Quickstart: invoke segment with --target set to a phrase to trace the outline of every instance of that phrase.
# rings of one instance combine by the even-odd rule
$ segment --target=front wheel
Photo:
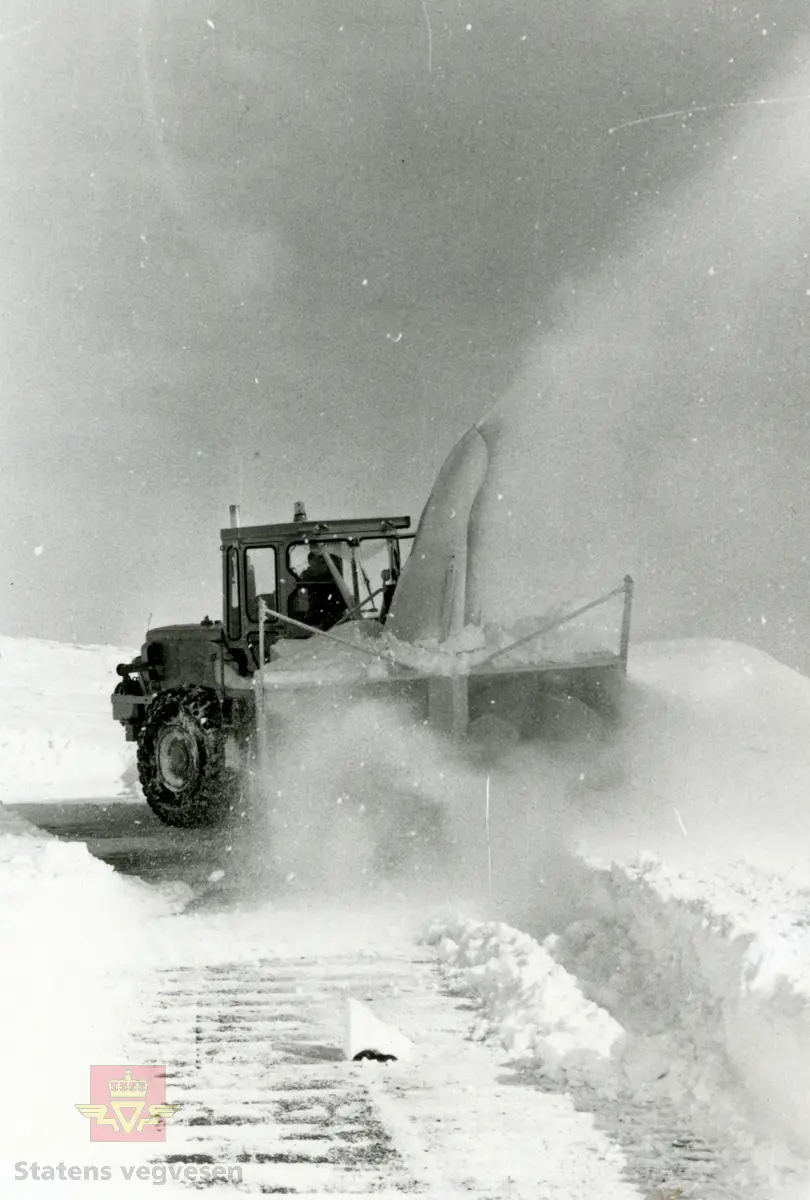
[[[225,729],[220,702],[215,694],[203,688],[186,688],[160,694],[149,704],[138,737],[138,773],[146,800],[160,820],[170,826],[189,828],[221,824],[239,797],[239,773],[225,764]]]

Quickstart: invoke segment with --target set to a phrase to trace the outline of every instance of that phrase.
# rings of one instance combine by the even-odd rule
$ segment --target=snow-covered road
[[[234,850],[231,832],[223,830],[178,830],[163,826],[143,802],[128,802],[110,797],[91,801],[50,801],[6,805],[7,811],[66,841],[84,843],[93,855],[121,872],[151,882],[178,880],[192,887],[202,887],[214,871],[221,870],[231,873]]]
[[[184,884],[147,885],[120,875],[90,856],[83,845],[53,840],[7,812],[2,821],[3,898],[14,915],[6,927],[7,946],[17,943],[15,971],[4,987],[2,1057],[15,1099],[3,1125],[4,1174],[17,1194],[38,1194],[42,1169],[112,1167],[104,1195],[130,1194],[135,1183],[117,1175],[127,1165],[239,1167],[242,1191],[287,1191],[305,1195],[415,1192],[428,1196],[605,1197],[632,1200],[639,1194],[622,1176],[622,1155],[562,1091],[554,1095],[507,1075],[499,1048],[469,1041],[470,1010],[449,992],[424,937],[428,910],[415,900],[382,888],[364,889],[351,898],[288,897],[252,904],[215,885],[195,893]],[[167,1098],[182,1107],[168,1128],[165,1148],[87,1143],[87,1128],[74,1105],[85,1099],[88,1063],[100,1061],[167,1065]],[[349,996],[403,1032],[415,1046],[409,1061],[351,1063],[343,1052]],[[86,1195],[97,1182],[54,1180],[59,1196]],[[36,960],[25,963],[20,946],[37,938]],[[40,1179],[18,1176],[37,1162]],[[26,1116],[33,1110],[42,1118],[35,1131]],[[59,977],[58,1002],[53,991],[53,973]]]
[[[500,922],[458,915],[488,906],[468,900],[431,921],[441,901],[375,884],[341,897],[277,893],[272,900],[237,894],[221,881],[190,888],[164,860],[165,881],[148,888],[89,856],[83,845],[54,841],[9,814],[3,844],[8,879],[17,879],[21,901],[35,878],[52,917],[38,973],[43,985],[59,941],[68,943],[79,996],[63,986],[59,1011],[69,1045],[59,1045],[60,1021],[51,1029],[51,1055],[31,1061],[25,1041],[19,1069],[29,1094],[44,1089],[53,1070],[72,1079],[82,1100],[88,1056],[118,1062],[167,1064],[169,1098],[183,1106],[168,1130],[165,1153],[148,1155],[150,1163],[239,1166],[242,1190],[400,1194],[627,1198],[680,1195],[711,1200],[744,1194],[754,1200],[803,1195],[802,1164],[742,1106],[747,1090],[732,1078],[722,1028],[734,999],[733,974],[725,971],[726,1007],[710,1019],[719,997],[711,977],[685,952],[701,945],[679,903],[655,893],[656,867],[635,874],[584,867],[590,914],[542,943]],[[412,1039],[416,1051],[410,1061],[348,1063],[343,1051],[347,998],[351,995]],[[52,1116],[63,1161],[79,1165],[98,1161],[98,1149],[82,1144],[85,1129],[68,1104]],[[109,820],[117,847],[139,809],[126,804]],[[32,935],[45,924],[43,910],[30,900],[18,919]],[[55,1162],[48,1136],[30,1157],[13,1148],[14,1162]],[[654,915],[669,922],[668,938],[638,937]],[[729,952],[735,945],[704,923],[704,940]],[[9,1027],[26,1025],[7,992]],[[88,821],[87,806],[76,806],[77,827]],[[673,948],[665,964],[655,947]],[[50,1011],[43,986],[39,1014]],[[751,953],[737,958],[741,977]],[[177,851],[187,861],[187,833]]]
[[[621,1176],[621,1158],[606,1136],[562,1094],[553,1095],[504,1074],[504,1056],[494,1047],[468,1041],[468,1009],[447,993],[431,951],[420,942],[412,905],[378,894],[370,917],[368,903],[314,910],[278,907],[247,914],[197,912],[174,920],[185,924],[179,942],[201,948],[183,963],[157,970],[150,980],[149,1018],[135,1036],[136,1057],[172,1063],[177,1096],[188,1100],[171,1134],[171,1157],[209,1155],[213,1161],[240,1163],[251,1190],[285,1188],[300,1193],[390,1191],[441,1195],[587,1197],[597,1194],[629,1200],[638,1194]],[[354,997],[414,1041],[409,1061],[348,1063],[344,1057],[346,997]]]
[[[102,684],[91,680],[93,651],[70,647],[60,696],[57,647],[49,646],[51,704],[23,670],[24,645],[13,648],[13,717],[0,740],[13,761],[13,804],[0,809],[0,948],[4,965],[0,1004],[0,1051],[7,1087],[0,1129],[2,1194],[75,1196],[132,1194],[139,1187],[179,1187],[159,1172],[216,1163],[240,1168],[242,1191],[492,1197],[578,1197],[807,1200],[810,1156],[810,880],[805,863],[810,817],[804,800],[810,725],[810,684],[761,654],[725,642],[646,647],[636,655],[626,727],[613,746],[597,792],[579,787],[559,751],[518,750],[493,769],[487,787],[490,845],[484,845],[482,773],[393,745],[391,762],[366,757],[361,781],[334,748],[352,742],[350,725],[321,750],[345,797],[411,771],[423,796],[431,781],[473,869],[456,875],[404,874],[385,883],[349,856],[319,880],[255,866],[270,855],[262,831],[202,834],[165,830],[138,801],[111,739],[100,758]],[[92,1142],[76,1104],[87,1099],[89,1065],[166,1062],[169,1100],[182,1104],[162,1148]],[[349,996],[407,1034],[416,1049],[408,1061],[350,1063],[342,1052]],[[91,732],[75,719],[69,687],[79,665],[85,672],[81,704],[99,708]],[[88,1173],[107,1165],[105,1181],[61,1178],[58,1164]],[[32,736],[15,742],[26,692]],[[140,1184],[122,1173],[139,1164],[156,1173]],[[40,756],[25,783],[26,758],[35,744]],[[337,846],[325,838],[320,857],[335,857]],[[68,745],[72,770],[58,773]],[[110,652],[94,668],[102,682]]]

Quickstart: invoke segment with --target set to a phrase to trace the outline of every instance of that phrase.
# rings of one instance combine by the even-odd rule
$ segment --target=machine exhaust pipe
[[[237,504],[232,504],[229,506],[230,516],[230,524],[231,528],[240,528],[240,506]]]

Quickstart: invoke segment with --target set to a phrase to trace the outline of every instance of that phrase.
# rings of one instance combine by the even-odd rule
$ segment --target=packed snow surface
[[[293,1093],[327,1074],[346,1091],[347,1109],[356,1091],[365,1088],[419,1192],[430,1200],[473,1195],[534,1194],[538,1186],[553,1200],[588,1200],[596,1192],[614,1200],[638,1200],[639,1193],[621,1177],[622,1155],[566,1097],[503,1088],[500,1057],[465,1043],[467,1017],[443,996],[419,946],[420,908],[388,889],[312,907],[305,898],[224,911],[189,905],[191,891],[181,885],[149,886],[121,877],[77,845],[65,846],[0,809],[0,903],[13,914],[0,933],[6,970],[0,995],[0,1047],[10,1103],[1,1107],[0,1170],[5,1195],[37,1196],[43,1182],[15,1175],[21,1163],[106,1166],[113,1179],[52,1182],[59,1197],[124,1196],[159,1185],[172,1193],[181,1189],[165,1177],[125,1181],[121,1171],[154,1163],[154,1146],[91,1141],[76,1104],[87,1100],[88,1063],[166,1062],[171,1100],[181,1100],[181,1114],[158,1153],[197,1156],[217,1151],[217,1164],[243,1163],[246,1177],[277,1147],[273,1190],[299,1192],[301,1180],[312,1179],[312,1194],[347,1188],[346,1172],[317,1156],[311,1169],[297,1160],[295,1151],[308,1145],[256,1115],[270,1079]],[[232,1041],[233,1063],[223,1051],[231,1026],[210,981],[239,984],[241,1005],[256,1001],[256,971],[263,968],[277,993],[288,979],[293,1012],[318,1021],[327,1044],[310,1046],[316,1055],[310,1067],[285,1064],[282,1050],[255,1026],[258,1046]],[[368,1021],[374,1004],[376,1039],[381,1027],[394,1037],[399,1060],[390,1066],[340,1061],[322,1051],[339,1050],[348,1002]],[[193,1089],[177,1091],[190,1064],[172,1062],[186,1036],[206,1054],[193,1074]],[[211,1106],[222,1115],[224,1135],[208,1129]],[[247,1106],[248,1122],[229,1134]],[[213,1012],[214,1033],[202,1028]],[[298,1026],[280,1025],[290,1039]]]

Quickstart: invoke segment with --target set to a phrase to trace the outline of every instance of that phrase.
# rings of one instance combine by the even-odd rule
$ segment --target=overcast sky
[[[219,609],[219,530],[236,500],[247,522],[286,519],[299,497],[317,517],[420,512],[437,470],[456,439],[512,388],[531,394],[546,338],[578,325],[567,306],[579,287],[601,296],[620,263],[633,280],[635,313],[666,272],[633,246],[661,247],[661,213],[722,169],[747,112],[721,106],[763,95],[776,73],[800,72],[810,14],[805,0],[706,4],[706,0],[424,0],[227,0],[117,0],[4,0],[0,22],[2,89],[3,403],[3,633],[138,644],[148,621],[193,620]],[[802,463],[810,452],[803,419],[806,341],[802,316],[793,310],[779,354],[794,382],[784,454]],[[753,331],[757,273],[747,273],[747,290],[732,297]],[[810,100],[773,106],[787,120],[810,119]],[[734,420],[757,404],[756,389],[735,388]],[[537,421],[527,426],[525,463],[542,451]],[[699,604],[676,632],[719,632],[702,628]],[[565,429],[574,442],[590,416],[587,406]],[[722,406],[711,435],[720,438],[730,409]],[[522,516],[527,529],[542,518],[528,502]],[[792,227],[788,240],[795,261],[803,237]],[[734,203],[726,193],[723,225],[735,222]],[[701,222],[706,207],[690,202],[690,221]],[[583,544],[581,504],[572,537]],[[776,114],[762,136],[779,139]],[[637,421],[633,454],[645,454]],[[692,117],[658,118],[691,107]]]

